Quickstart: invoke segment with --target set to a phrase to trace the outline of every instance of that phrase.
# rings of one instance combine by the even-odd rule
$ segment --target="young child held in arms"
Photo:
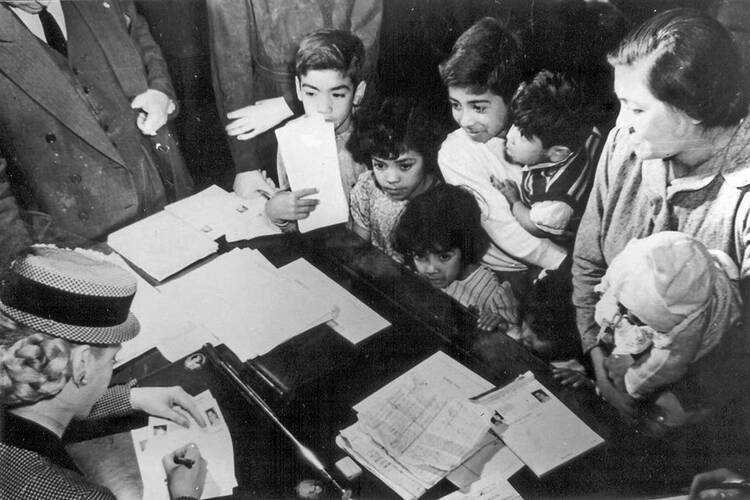
[[[444,137],[442,123],[429,102],[421,102],[413,98],[397,97],[375,98],[358,111],[354,119],[354,129],[347,145],[355,161],[366,164],[372,170],[361,174],[351,193],[350,206],[354,232],[397,260],[401,257],[394,251],[392,239],[394,229],[403,210],[414,197],[425,192],[441,182],[437,169],[436,157],[438,148]]]
[[[462,187],[442,185],[414,198],[405,209],[395,232],[395,249],[404,256],[408,265],[421,275],[433,286],[442,290],[467,308],[476,310],[479,317],[478,327],[484,330],[495,330],[506,331],[509,327],[518,323],[518,304],[508,282],[501,283],[492,271],[478,264],[487,247],[488,239],[481,225],[481,212],[473,195]]]
[[[522,298],[529,288],[532,276],[537,269],[557,269],[568,255],[565,249],[546,238],[539,238],[527,232],[514,217],[506,201],[498,195],[490,178],[521,180],[521,167],[507,160],[505,156],[505,136],[509,123],[509,108],[512,96],[523,79],[523,52],[517,38],[495,18],[483,18],[463,33],[455,43],[449,56],[439,67],[440,76],[447,89],[453,118],[460,128],[448,135],[439,152],[438,162],[445,181],[450,184],[468,186],[475,195],[483,213],[482,224],[492,242],[481,262],[500,275],[503,281],[510,281],[518,298]]]
[[[568,248],[572,247],[575,234],[592,186],[602,136],[594,125],[596,118],[593,106],[587,105],[581,88],[573,81],[558,73],[542,70],[530,81],[521,85],[513,98],[510,109],[513,123],[506,136],[506,155],[508,159],[523,166],[520,190],[513,180],[492,178],[492,182],[508,201],[512,214],[525,230],[534,236],[549,238]]]
[[[321,115],[328,121],[334,124],[339,165],[344,191],[348,199],[351,189],[360,174],[366,170],[365,165],[354,161],[345,146],[352,129],[353,107],[359,103],[364,95],[366,84],[361,78],[364,50],[361,40],[353,34],[342,30],[322,29],[308,34],[301,40],[295,59],[295,80],[298,98],[302,102],[306,116]],[[306,218],[318,206],[319,200],[308,197],[318,192],[313,186],[289,192],[289,186],[281,155],[277,155],[277,170],[280,188],[266,204],[266,213],[270,220],[281,227],[290,227],[291,222]]]
[[[737,280],[739,272],[728,256],[720,252],[710,252],[696,239],[680,232],[660,232],[643,239],[631,241],[612,261],[597,290],[603,294],[596,307],[596,321],[602,328],[599,338],[600,345],[611,351],[602,366],[595,366],[598,387],[603,397],[619,410],[628,421],[636,421],[640,412],[639,403],[661,397],[659,405],[681,416],[674,425],[685,423],[679,420],[701,415],[712,407],[712,401],[730,386],[736,386],[736,373],[730,366],[732,347],[740,332],[741,302]]]

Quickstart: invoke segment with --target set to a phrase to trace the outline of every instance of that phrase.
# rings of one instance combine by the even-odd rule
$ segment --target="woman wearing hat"
[[[115,357],[122,343],[137,335],[140,325],[129,309],[136,290],[136,282],[125,270],[103,260],[96,260],[71,250],[37,247],[14,262],[0,289],[0,404],[3,408],[0,432],[0,498],[114,499],[110,491],[89,482],[81,475],[63,447],[61,438],[71,420],[119,415],[138,410],[188,425],[187,420],[178,407],[190,414],[203,427],[205,423],[189,395],[180,388],[136,388],[117,386],[108,389]],[[200,498],[207,466],[193,443],[164,458],[170,498]],[[177,462],[196,464],[188,467]]]

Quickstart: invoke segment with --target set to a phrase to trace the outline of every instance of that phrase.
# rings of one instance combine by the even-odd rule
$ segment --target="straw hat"
[[[11,266],[8,276],[0,286],[0,311],[17,322],[50,335],[79,343],[111,345],[121,343],[136,336],[140,327],[139,322],[130,311],[130,306],[135,295],[137,284],[133,276],[123,269],[109,262],[94,259],[71,250],[52,247],[34,247],[31,253],[17,259]]]

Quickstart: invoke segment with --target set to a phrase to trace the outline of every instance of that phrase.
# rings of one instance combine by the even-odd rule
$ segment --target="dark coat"
[[[193,187],[177,146],[165,125],[153,141],[159,148],[151,148],[151,142],[132,132],[134,144],[144,142],[138,165],[129,165],[81,92],[88,92],[88,88],[76,85],[75,66],[61,64],[49,48],[35,37],[6,5],[0,4],[0,150],[7,159],[7,167],[0,161],[0,260],[32,240],[28,227],[18,217],[23,217],[36,226],[40,217],[53,226],[87,239],[100,239],[110,232],[148,214],[142,206],[145,188],[157,194],[157,205],[165,202],[163,186],[152,187],[165,177],[153,172],[145,178],[158,180],[136,186],[135,168],[153,169],[157,162],[166,160],[178,199],[188,194]],[[143,19],[137,15],[131,2],[111,0],[107,2],[64,2],[64,8],[71,9],[83,22],[68,26],[69,47],[78,38],[96,41],[104,55],[101,65],[101,81],[112,81],[121,88],[107,90],[129,101],[148,88],[160,90],[173,98],[174,93],[164,60]],[[136,113],[128,108],[121,119],[135,122]],[[153,202],[148,210],[154,212]]]

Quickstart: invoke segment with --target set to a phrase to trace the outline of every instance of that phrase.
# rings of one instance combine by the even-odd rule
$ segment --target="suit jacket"
[[[56,227],[88,239],[100,239],[111,231],[145,215],[139,207],[140,188],[136,185],[131,165],[127,164],[73,81],[74,75],[56,62],[49,48],[35,37],[5,4],[0,4],[0,149],[7,160],[7,166],[0,162],[0,261],[32,239],[20,217],[46,218]],[[101,69],[113,73],[122,93],[129,100],[151,87],[174,97],[166,65],[142,18],[136,14],[132,1],[110,2],[75,2],[68,5],[77,10],[104,54],[108,67]],[[160,155],[181,160],[178,147],[165,126],[153,142],[160,147],[142,151],[158,163]],[[179,198],[191,191],[191,181],[183,162],[168,165],[167,177],[172,177]],[[78,34],[68,29],[68,38],[73,41]]]

